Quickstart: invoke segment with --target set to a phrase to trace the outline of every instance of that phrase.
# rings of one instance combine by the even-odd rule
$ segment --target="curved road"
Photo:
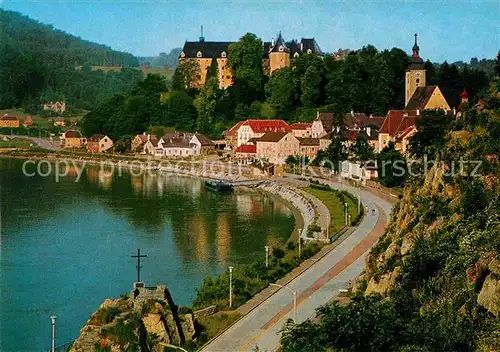
[[[0,137],[13,137],[27,139],[35,143],[40,147],[48,150],[57,151],[61,149],[57,144],[46,139],[39,138],[35,137],[31,137],[22,135],[0,135]]]
[[[368,206],[369,211],[353,233],[316,263],[286,286],[297,292],[297,319],[299,323],[315,316],[315,309],[327,303],[339,293],[339,289],[347,287],[350,280],[354,279],[363,271],[366,256],[368,251],[382,233],[389,220],[392,204],[386,200],[366,190],[361,190],[342,183],[318,179],[319,181],[337,189],[346,190],[356,195],[360,193],[363,204]],[[291,292],[286,289],[280,289],[275,293],[219,336],[201,349],[206,352],[233,351],[252,351],[257,348],[261,351],[274,351],[279,347],[280,331],[287,319],[293,319],[294,315]],[[288,177],[301,177],[297,175],[287,174]],[[370,209],[376,209],[374,215]]]

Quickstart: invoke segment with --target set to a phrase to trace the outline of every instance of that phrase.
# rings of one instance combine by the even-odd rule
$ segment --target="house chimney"
[[[317,111],[317,119],[319,119],[320,114],[318,109]]]
[[[275,43],[274,37],[273,36],[271,43],[271,47],[274,47]]]
[[[368,136],[371,136],[371,127],[369,126],[366,127],[366,132]]]
[[[303,43],[301,40],[300,46],[302,53],[304,49],[303,48]]]
[[[420,114],[420,112],[418,108],[416,111],[416,115],[419,116]]]
[[[355,111],[351,110],[351,116],[354,117],[354,112]]]
[[[147,136],[148,142],[150,139],[150,134],[148,134]]]
[[[146,132],[143,132],[143,135],[146,135]]]
[[[202,42],[206,41],[205,40],[205,37],[203,35],[203,25],[201,25],[201,36],[199,37],[199,41]]]
[[[456,115],[456,109],[457,108],[453,107],[453,115]]]

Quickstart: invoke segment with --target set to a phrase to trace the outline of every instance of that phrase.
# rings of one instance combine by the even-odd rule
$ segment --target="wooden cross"
[[[130,257],[135,258],[137,258],[137,276],[137,281],[140,282],[140,271],[141,267],[140,263],[140,259],[143,258],[147,257],[147,255],[141,255],[140,253],[140,249],[137,250],[137,255],[133,255]]]

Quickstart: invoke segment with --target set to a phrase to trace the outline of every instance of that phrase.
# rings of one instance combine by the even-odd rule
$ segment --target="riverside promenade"
[[[317,180],[339,190],[346,190],[354,194],[360,194],[363,204],[370,209],[375,209],[375,214],[369,211],[351,235],[347,237],[334,248],[285,285],[297,293],[297,322],[299,323],[315,316],[315,309],[325,304],[338,295],[340,289],[344,288],[363,271],[365,258],[369,250],[375,243],[384,230],[389,218],[394,202],[369,190],[355,188],[346,184],[328,180],[319,179]],[[268,297],[257,303],[249,310],[245,316],[220,335],[203,347],[202,351],[251,351],[257,349],[264,351],[273,351],[279,347],[280,331],[287,320],[294,318],[294,311],[292,301],[292,294],[286,289],[278,289]],[[292,178],[299,178],[299,175],[286,175]]]

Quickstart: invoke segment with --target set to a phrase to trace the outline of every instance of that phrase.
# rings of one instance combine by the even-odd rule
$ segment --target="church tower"
[[[284,67],[290,67],[290,49],[286,46],[285,42],[282,37],[281,32],[280,32],[276,41],[273,40],[269,49],[270,69],[270,75],[274,71],[280,69]]]
[[[418,87],[426,87],[426,75],[423,61],[419,55],[419,47],[417,43],[417,35],[415,32],[415,41],[414,45],[412,49],[412,54],[410,64],[406,70],[405,91],[405,107],[411,98]]]

